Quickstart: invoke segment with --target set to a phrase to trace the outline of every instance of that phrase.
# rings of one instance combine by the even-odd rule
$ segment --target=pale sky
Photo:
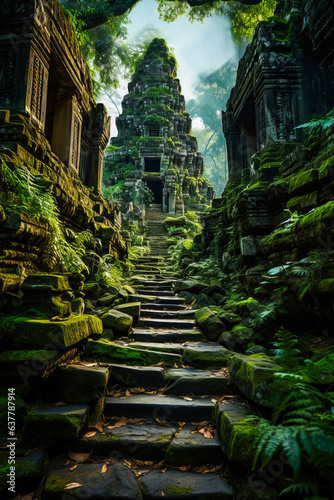
[[[166,40],[169,47],[174,49],[178,65],[177,73],[180,80],[183,94],[187,101],[193,97],[193,90],[198,82],[198,76],[203,73],[209,74],[219,68],[235,54],[235,48],[230,34],[229,23],[224,17],[214,16],[206,18],[203,23],[199,22],[190,23],[186,17],[182,16],[172,23],[166,23],[159,20],[156,0],[141,0],[130,14],[131,24],[128,25],[128,36],[129,42],[133,42],[137,35],[145,26],[150,25],[162,32],[161,36]],[[106,106],[109,113],[112,118],[112,136],[116,136],[115,119],[117,115],[113,106],[107,100],[102,100]],[[122,97],[128,92],[125,84],[118,92]]]

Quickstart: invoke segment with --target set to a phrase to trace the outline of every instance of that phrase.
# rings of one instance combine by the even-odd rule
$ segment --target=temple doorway
[[[154,196],[154,203],[157,204],[162,204],[163,200],[163,186],[162,182],[157,180],[158,181],[147,181],[146,183],[149,189],[153,192]]]

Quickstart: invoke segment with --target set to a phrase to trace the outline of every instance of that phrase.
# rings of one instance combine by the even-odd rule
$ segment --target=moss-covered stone
[[[226,366],[228,359],[233,353],[218,344],[208,344],[200,343],[195,346],[186,347],[183,352],[183,362],[188,365],[197,368],[220,368]]]
[[[89,283],[85,283],[84,286],[83,290],[87,298],[96,300],[100,295],[102,291],[102,290],[99,284],[98,283],[90,282]]]
[[[308,192],[310,190],[317,184],[318,176],[318,170],[312,170],[308,170],[300,173],[298,175],[294,176],[290,179],[289,186],[289,191],[291,195],[295,196],[299,194],[303,194]]]
[[[272,406],[273,403],[271,397],[271,387],[274,380],[274,373],[280,370],[280,367],[269,358],[265,356],[261,356],[253,355],[249,356],[240,354],[235,354],[227,359],[227,365],[233,382],[246,397],[259,404],[265,406]]]
[[[120,311],[115,309],[111,309],[105,314],[101,318],[104,328],[111,329],[116,337],[125,336],[129,335],[132,328],[133,321],[133,317]]]
[[[195,308],[201,308],[213,305],[216,305],[216,301],[211,297],[203,293],[202,293],[198,295],[193,306]]]
[[[94,403],[104,394],[109,378],[109,368],[96,366],[91,367],[82,365],[69,364],[65,366],[59,367],[54,375],[53,386],[54,394],[58,401],[77,404],[89,404]]]
[[[85,350],[85,356],[90,359],[114,363],[128,364],[134,366],[146,366],[162,362],[169,366],[173,366],[175,362],[179,367],[182,363],[182,359],[180,355],[170,353],[144,350],[145,349],[136,349],[129,346],[123,346],[105,340],[93,341],[89,340]]]
[[[22,317],[12,317],[9,328],[12,340],[14,346],[20,346],[30,348],[42,349],[46,346],[55,345],[59,350],[74,345],[93,334],[101,334],[103,329],[101,320],[97,317],[88,315],[82,315],[80,316],[72,316],[64,320],[59,321],[41,320]]]
[[[220,438],[222,451],[229,461],[238,465],[249,467],[253,464],[255,453],[253,446],[257,431],[255,422],[256,418],[254,415],[254,422],[244,421],[245,417],[251,416],[251,412],[246,407],[239,403],[229,404],[220,405],[215,408],[214,415]]]
[[[45,444],[50,443],[56,440],[71,440],[78,436],[87,420],[89,412],[89,405],[75,405],[49,406],[44,404],[38,403],[30,410],[25,419],[22,432],[25,438],[35,443],[41,443]]]
[[[206,335],[210,340],[214,340],[218,338],[222,332],[226,330],[225,326],[215,313],[211,311],[208,307],[204,307],[195,312],[196,321],[203,330]]]
[[[133,317],[133,319],[134,323],[138,323],[140,317],[141,307],[141,302],[127,302],[129,303],[119,305],[114,308],[119,311],[129,315]]]

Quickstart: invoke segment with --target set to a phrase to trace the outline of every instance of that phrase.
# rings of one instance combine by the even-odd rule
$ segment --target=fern
[[[298,337],[282,327],[277,332],[274,337],[276,341],[272,343],[275,348],[270,351],[274,358],[277,363],[287,367],[292,367],[299,363],[302,358],[300,357],[301,351],[295,347],[298,343]]]

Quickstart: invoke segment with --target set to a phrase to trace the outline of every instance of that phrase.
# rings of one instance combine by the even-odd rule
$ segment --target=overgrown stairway
[[[219,436],[215,423],[220,420],[218,403],[224,405],[224,412],[243,410],[237,398],[230,404],[231,391],[225,366],[227,357],[221,354],[221,345],[214,343],[207,343],[194,318],[195,312],[185,305],[185,300],[176,296],[172,287],[177,279],[168,257],[163,218],[157,214],[148,221],[147,236],[152,253],[139,259],[132,273],[131,282],[135,292],[127,300],[141,302],[141,311],[138,323],[133,329],[131,337],[110,341],[98,339],[88,341],[84,357],[74,363],[65,365],[59,372],[48,400],[35,407],[25,420],[24,435],[33,444],[45,443],[52,447],[51,462],[48,468],[41,498],[45,500],[64,498],[91,499],[153,499],[162,497],[173,499],[229,499],[233,497],[231,489],[223,476],[225,458],[222,453],[224,436]],[[42,462],[43,456],[39,455],[35,458]]]

